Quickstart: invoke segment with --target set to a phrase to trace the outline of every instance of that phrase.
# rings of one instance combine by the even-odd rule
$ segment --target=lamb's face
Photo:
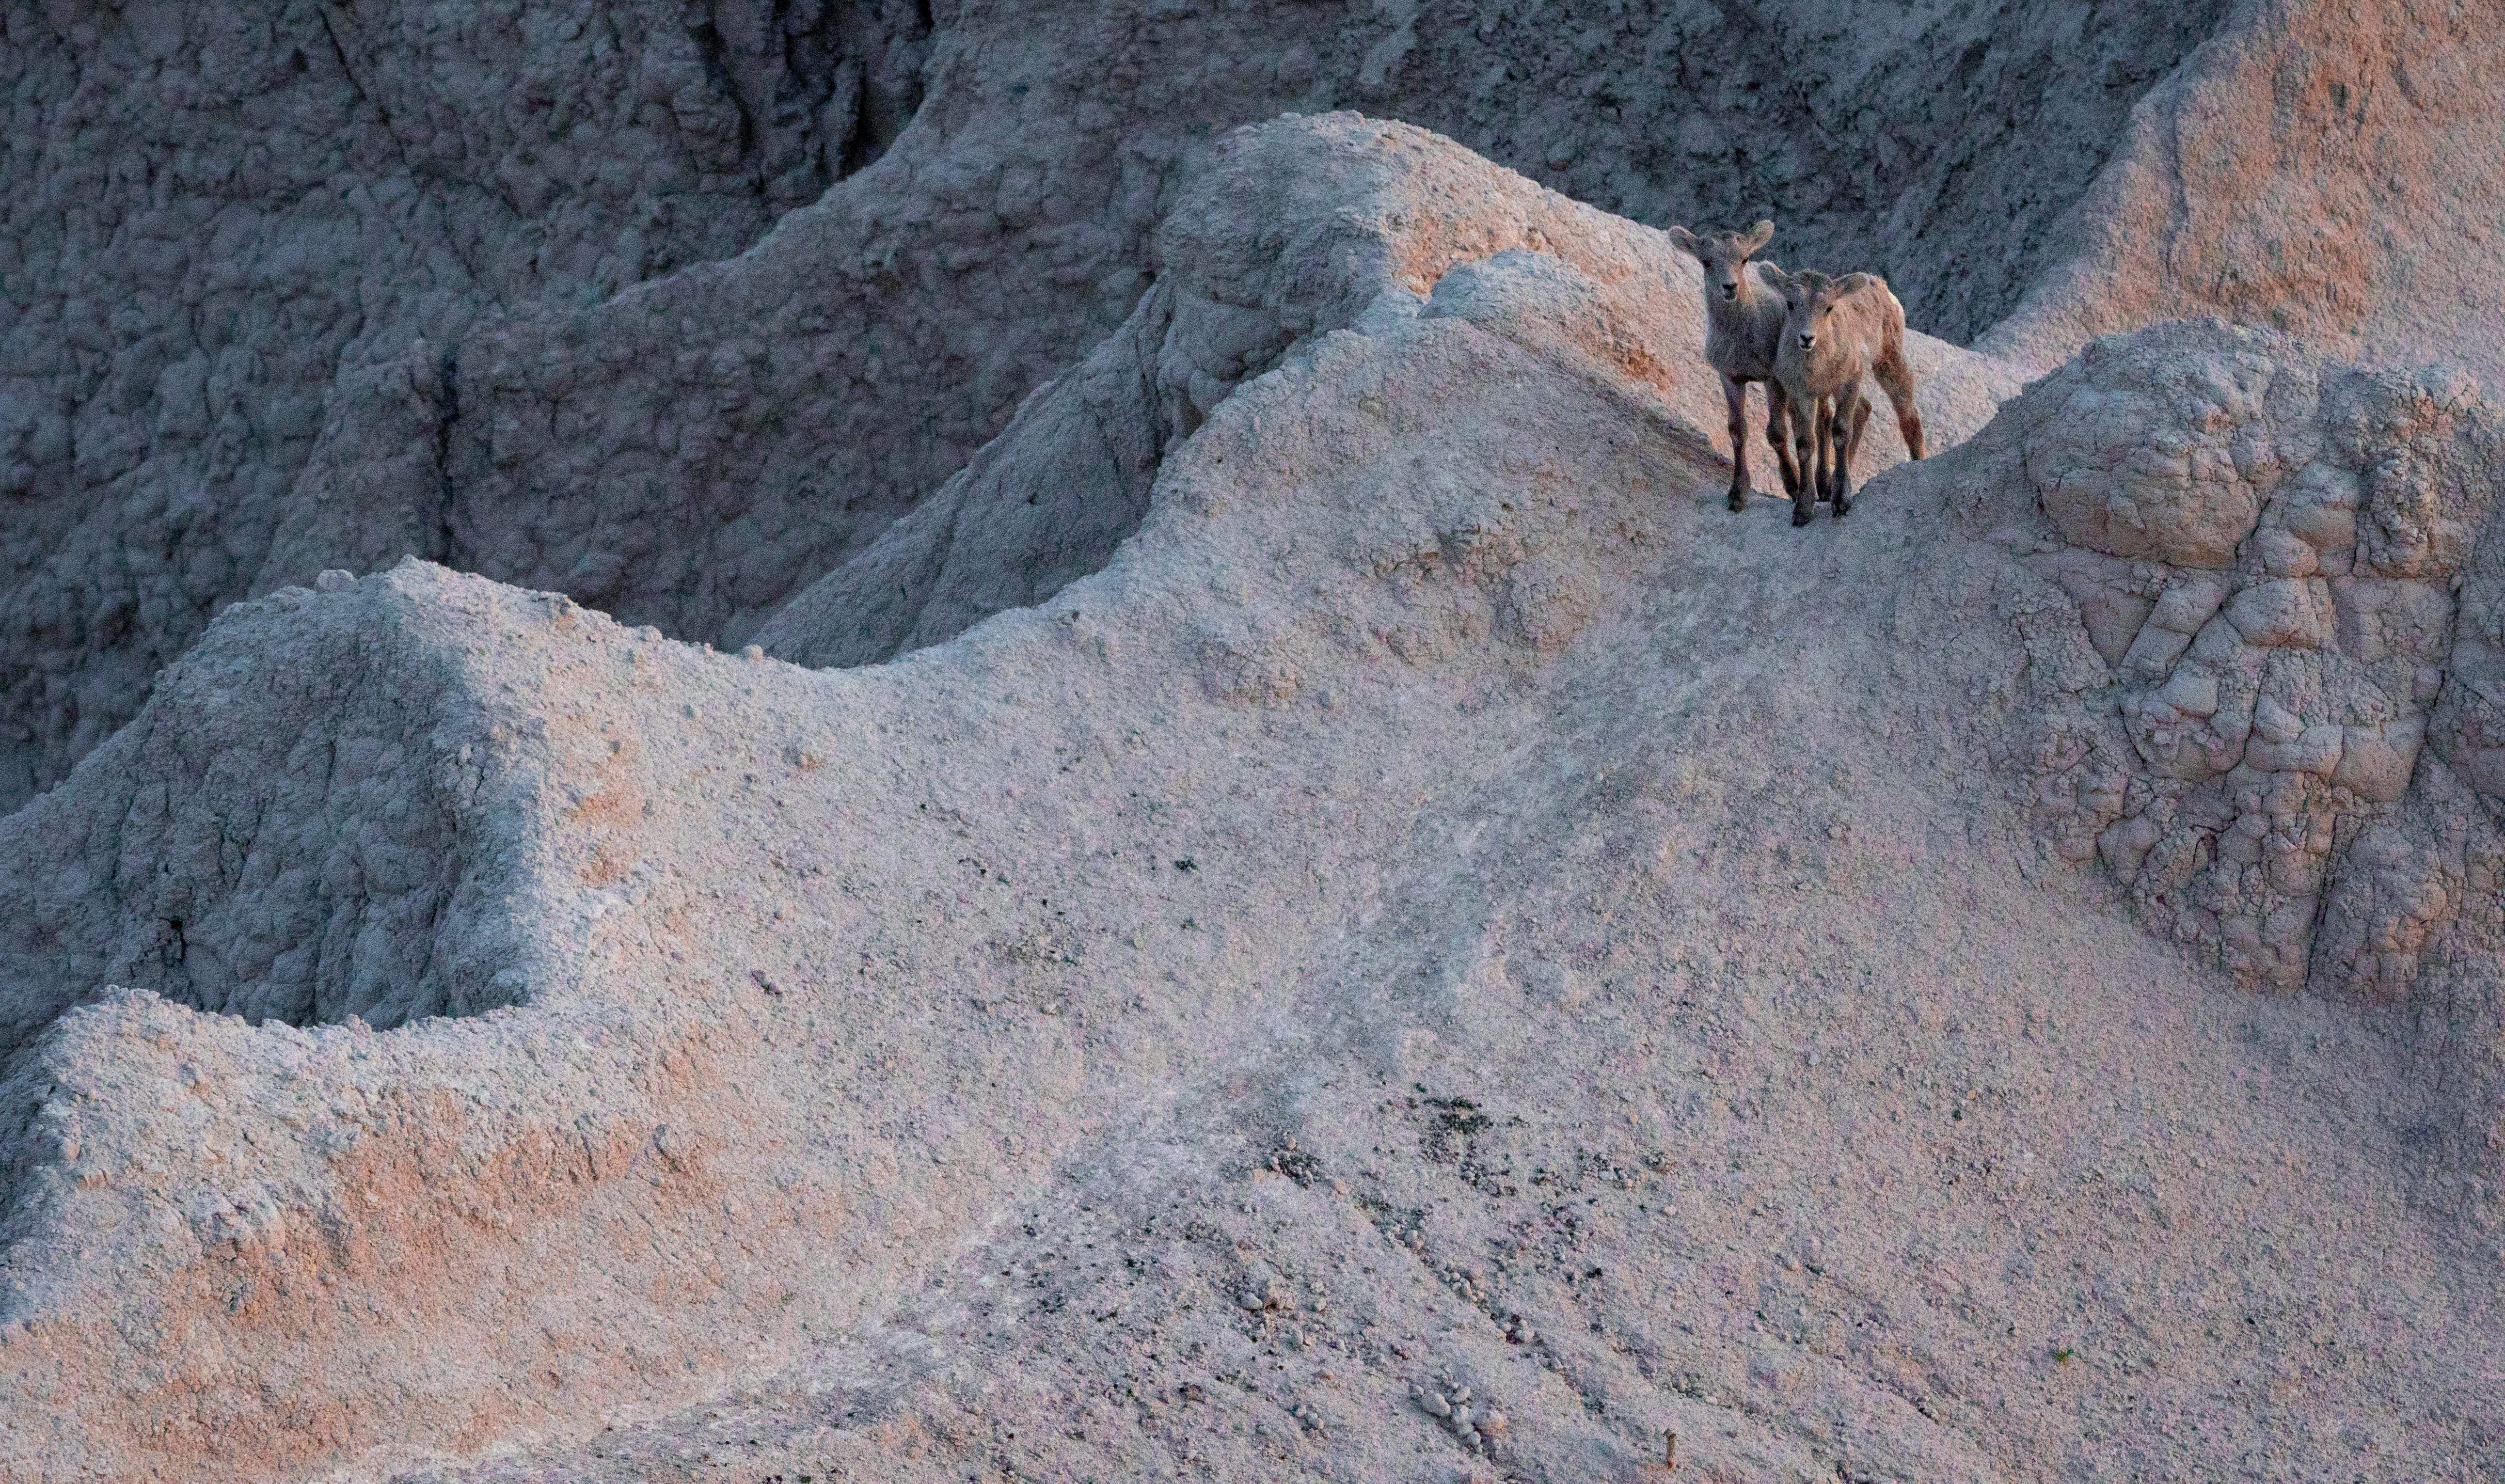
[[[1715,288],[1726,301],[1738,299],[1746,265],[1753,249],[1743,244],[1740,238],[1730,233],[1718,233],[1705,240],[1706,252],[1701,256],[1708,283]]]
[[[1786,309],[1784,334],[1804,351],[1814,350],[1825,321],[1832,311],[1836,297],[1834,284],[1824,275],[1812,270],[1789,275],[1782,289]]]
[[[1814,350],[1830,328],[1839,306],[1862,287],[1858,273],[1844,281],[1834,281],[1815,271],[1792,275],[1784,291],[1786,306],[1785,334],[1793,337],[1803,352]]]
[[[1742,293],[1747,261],[1772,238],[1773,223],[1762,221],[1745,231],[1711,232],[1700,237],[1678,227],[1669,230],[1674,243],[1697,258],[1704,267],[1709,295],[1717,295],[1726,301],[1737,300]]]

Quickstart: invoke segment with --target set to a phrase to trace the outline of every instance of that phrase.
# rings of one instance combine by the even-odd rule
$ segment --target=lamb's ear
[[[1741,241],[1745,252],[1752,253],[1764,246],[1774,234],[1775,227],[1771,220],[1758,220]]]
[[[1835,283],[1836,298],[1841,299],[1853,295],[1880,282],[1874,275],[1866,272],[1854,272],[1842,277]]]
[[[1758,270],[1762,281],[1780,293],[1787,293],[1795,282],[1792,276],[1784,271],[1777,263],[1758,259],[1753,265]]]
[[[1673,226],[1666,229],[1665,234],[1676,248],[1692,256],[1701,257],[1701,245],[1693,234],[1682,226]]]

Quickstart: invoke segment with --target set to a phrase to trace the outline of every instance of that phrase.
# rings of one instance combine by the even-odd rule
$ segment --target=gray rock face
[[[51,792],[11,819],[13,847],[0,870],[0,914],[14,926],[0,950],[0,973],[14,988],[0,1023],[0,1057],[19,1049],[70,1006],[104,985],[138,983],[203,1013],[301,1026],[358,1020],[378,1029],[517,1003],[555,923],[530,921],[515,821],[541,802],[515,798],[509,785],[518,755],[547,750],[547,726],[501,715],[477,682],[475,635],[459,630],[459,615],[414,605],[405,581],[347,585],[344,573],[327,574],[323,595],[296,587],[229,608],[203,642],[160,676],[149,707],[86,764],[92,786]],[[547,599],[552,621],[572,622],[571,600]],[[623,794],[572,808],[624,810]]]
[[[1129,316],[1154,265],[1148,237],[1216,132],[1282,110],[1350,104],[1429,124],[1575,195],[1659,226],[1780,211],[1782,257],[1881,268],[1907,294],[1918,323],[1962,338],[2009,303],[2056,216],[2087,184],[2135,97],[2207,29],[2220,6],[2139,6],[2084,20],[2050,3],[1978,18],[1944,4],[1847,29],[1782,5],[1737,15],[1592,5],[1445,17],[1403,6],[1322,18],[1310,9],[881,4],[523,8],[9,10],[0,84],[12,97],[0,232],[11,290],[0,307],[0,808],[52,782],[135,712],[152,675],[234,598],[417,553],[726,645],[741,643],[786,599],[853,557],[966,466],[1028,395]]]
[[[339,564],[381,565],[403,553],[442,554],[442,427],[458,404],[458,371],[441,358],[477,315],[532,303],[589,305],[653,275],[735,254],[841,172],[877,155],[916,105],[929,23],[909,7],[713,6],[699,18],[678,4],[346,8],[303,3],[278,7],[11,5],[0,16],[0,82],[9,140],[0,161],[0,808],[56,778],[137,710],[151,673],[184,651],[219,605]],[[388,490],[348,510],[322,508],[338,485]]]

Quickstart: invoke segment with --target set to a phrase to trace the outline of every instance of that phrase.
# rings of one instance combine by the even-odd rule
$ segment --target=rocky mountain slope
[[[216,301],[244,422],[284,385],[328,387],[295,441],[184,431],[130,390],[173,313],[139,298],[119,339],[62,335],[73,263],[145,260],[109,209],[13,206],[14,345],[60,348],[6,394],[27,514],[8,699],[26,801],[0,830],[0,1473],[28,1479],[1643,1478],[1673,1431],[1682,1475],[1732,1480],[2484,1477],[2505,1467],[2498,1185],[2505,1073],[2494,689],[2505,416],[2471,331],[2401,291],[2473,280],[2499,195],[2444,162],[2443,130],[2477,136],[2479,18],[2346,20],[2303,5],[2099,18],[1913,9],[1851,37],[1804,15],[1170,8],[671,14],[482,12],[401,28],[328,6],[229,35],[203,15],[9,13],[20,108],[94,110],[88,156],[37,129],[8,166],[53,189],[78,159],[157,160],[132,92],[65,84],[100,55],[162,79],[256,68],[251,95],[162,95],[353,152],[370,124],[401,152],[362,198],[220,175],[275,256],[167,231],[168,293],[289,254],[324,294],[406,296],[306,331],[257,279]],[[1979,347],[1912,336],[1934,457],[1911,466],[1878,417],[1853,516],[1793,531],[1774,499],[1736,516],[1693,268],[1653,227],[1791,200],[1772,255],[1804,265],[1867,240],[1916,316]],[[512,39],[571,58],[502,117],[462,114]],[[304,224],[387,219],[444,285]],[[178,173],[107,190],[188,223]],[[2449,235],[2410,210],[2444,179],[2464,183]],[[284,155],[240,133],[199,142],[201,160]],[[1313,107],[1355,96],[1459,135]],[[2309,234],[2373,205],[2406,227]]]
[[[1441,16],[1411,5],[773,4],[414,8],[56,7],[0,6],[0,92],[10,108],[0,199],[0,492],[14,513],[0,532],[0,808],[46,787],[137,710],[151,677],[233,599],[415,553],[728,646],[940,485],[1006,424],[1022,398],[1123,322],[1153,270],[1148,238],[1216,134],[1285,110],[1353,105],[1435,127],[1590,202],[1649,222],[1782,214],[1786,253],[1866,254],[1875,243],[1923,324],[1964,339],[2008,306],[2145,92],[2212,23],[2220,5],[1973,9],[1932,2],[1850,29],[1793,6],[1525,6]]]

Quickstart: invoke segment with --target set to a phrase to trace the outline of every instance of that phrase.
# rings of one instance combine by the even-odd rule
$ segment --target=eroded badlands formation
[[[1641,1479],[1676,1431],[1681,1477],[1739,1480],[2489,1477],[2504,1469],[2505,912],[2505,425],[2494,348],[2464,297],[2494,270],[2497,15],[2284,5],[2080,16],[2049,3],[1980,19],[1941,5],[1846,32],[1788,10],[1061,7],[290,11],[9,9],[8,301],[0,307],[0,1477],[66,1479]],[[1888,272],[1921,333],[1909,345],[1935,454],[1913,465],[1877,416],[1853,515],[1794,532],[1776,498],[1736,515],[1694,265],[1656,228],[1772,212],[1782,262]]]

